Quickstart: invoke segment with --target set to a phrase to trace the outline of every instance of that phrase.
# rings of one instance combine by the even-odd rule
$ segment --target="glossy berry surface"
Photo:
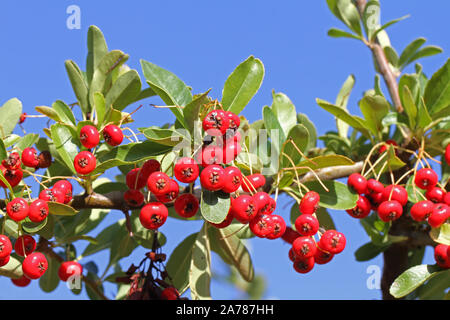
[[[265,177],[261,174],[257,173],[244,177],[243,176],[242,186],[241,184],[242,188],[245,192],[254,192],[258,189],[265,185],[266,181]]]
[[[414,179],[415,184],[420,188],[426,190],[432,187],[436,186],[436,185],[438,181],[438,176],[435,171],[429,168],[423,168],[419,170],[418,170]]]
[[[325,264],[331,261],[334,256],[335,255],[328,252],[323,251],[318,247],[314,256],[315,263],[320,265]]]
[[[46,258],[42,253],[38,252],[34,252],[27,256],[24,260],[22,264],[22,268],[24,275],[30,279],[37,279],[41,277],[46,271],[48,267],[48,262]]]
[[[302,235],[303,236],[312,236],[316,234],[319,228],[319,222],[317,218],[310,214],[301,214],[295,221],[295,227],[298,233]]]
[[[315,213],[319,206],[320,196],[317,192],[313,191],[308,191],[303,197],[300,202],[299,207],[299,211],[303,214],[311,214]]]
[[[11,254],[12,250],[12,245],[10,239],[5,235],[0,235],[0,259],[3,259],[7,257]]]
[[[166,174],[160,171],[156,171],[151,174],[148,178],[147,182],[147,186],[150,191],[156,195],[161,195],[169,191],[170,189],[170,177]]]
[[[29,212],[29,208],[28,204],[26,200],[22,198],[15,198],[7,204],[6,209],[8,216],[13,220],[17,222],[21,221],[27,217]]]
[[[11,152],[6,159],[2,160],[2,165],[7,169],[12,170],[16,170],[20,168],[21,164],[21,159],[19,153],[15,152]]]
[[[10,260],[10,255],[5,256],[7,257],[1,258],[0,259],[0,267],[2,267],[8,264]]]
[[[228,118],[229,122],[229,129],[234,130],[232,131],[237,131],[240,125],[240,120],[239,116],[234,113],[230,111],[225,111],[225,117]]]
[[[124,136],[122,131],[118,126],[111,124],[112,125],[107,125],[103,130],[103,135],[105,142],[111,146],[117,146],[121,144],[123,140]]]
[[[200,175],[200,182],[203,188],[204,188],[211,191],[216,191],[222,189],[225,183],[225,171],[221,166],[217,165],[210,165],[203,169]]]
[[[450,217],[450,207],[445,204],[444,204],[438,203],[440,204],[435,204],[433,210],[427,220],[428,224],[433,228],[438,228],[447,221]]]
[[[204,167],[207,167],[208,165],[217,164],[223,164],[223,148],[219,146],[213,145],[207,145],[209,146],[202,147],[202,149],[197,153],[196,158],[196,162],[200,164]]]
[[[348,177],[347,184],[352,189],[359,194],[363,194],[367,192],[367,181],[361,174],[357,173],[353,173]]]
[[[175,180],[171,179],[170,181],[169,179],[169,190],[163,194],[159,195],[156,195],[157,199],[161,202],[166,203],[170,202],[174,200],[178,197],[179,191],[179,186],[177,182]]]
[[[28,167],[36,168],[39,164],[38,158],[37,157],[37,153],[36,149],[29,147],[23,150],[21,158],[23,164]]]
[[[286,227],[285,233],[283,234],[281,238],[286,242],[292,244],[295,240],[297,238],[301,236],[298,232],[294,230],[290,227]]]
[[[320,239],[320,240],[318,244],[320,248],[324,251],[334,254],[337,254],[343,251],[346,245],[346,239],[343,233],[339,232],[335,230],[326,230]]]
[[[187,157],[183,157],[177,161],[174,167],[174,174],[177,180],[183,183],[191,183],[195,181],[198,177],[199,175],[199,167],[195,160],[191,158]]]
[[[434,203],[428,200],[424,200],[416,203],[412,206],[410,210],[410,214],[413,219],[413,220],[421,222],[426,220],[433,210],[435,205]]]
[[[274,231],[274,221],[271,220],[269,215],[258,213],[249,223],[249,227],[255,236],[262,238],[266,237],[269,234]]]
[[[73,188],[72,184],[67,180],[59,180],[54,184],[52,189],[57,189],[61,190],[64,195],[64,203],[66,204],[70,202],[72,198]]]
[[[444,201],[444,198],[446,193],[441,188],[437,187],[433,187],[429,189],[428,189],[426,193],[425,192],[425,197],[429,200],[435,203],[440,203]]]
[[[370,194],[375,194],[382,193],[384,190],[384,185],[380,182],[374,179],[369,179],[367,182],[367,192]]]
[[[439,244],[435,247],[434,252],[434,257],[437,264],[442,268],[446,269],[450,268],[450,258],[448,254],[448,250],[449,246],[444,244]]]
[[[147,179],[140,168],[135,168],[131,170],[126,174],[126,183],[129,189],[139,190],[140,189],[144,188],[147,182],[148,176]]]
[[[229,127],[230,121],[223,110],[213,110],[207,114],[202,123],[203,130],[206,131],[208,135],[215,136],[224,135]]]
[[[224,180],[224,185],[221,190],[227,193],[232,193],[239,189],[241,185],[242,181],[242,175],[241,171],[237,167],[231,166],[224,168],[225,177]]]
[[[296,259],[293,264],[294,270],[299,273],[304,274],[310,272],[313,268],[315,264],[315,262],[314,257],[310,257],[305,259],[299,259],[301,258]]]
[[[241,145],[237,142],[226,142],[223,146],[222,152],[223,156],[223,162],[224,164],[228,164],[236,159],[236,158],[241,152]]]
[[[158,202],[152,202],[147,204],[141,209],[139,218],[141,223],[145,228],[153,230],[157,229],[162,226],[165,222],[168,216],[168,211],[166,207],[162,203]]]
[[[372,207],[372,206],[368,198],[364,196],[360,195],[359,196],[356,205],[353,209],[346,210],[347,213],[351,216],[355,218],[361,219],[366,217],[370,214]]]
[[[377,210],[379,218],[383,221],[386,222],[397,220],[403,213],[403,208],[401,204],[397,201],[396,200],[392,200],[390,201],[385,201],[380,204]]]
[[[401,206],[405,206],[408,200],[408,194],[405,188],[401,186],[397,185],[389,185],[384,189],[383,194],[383,201],[394,200],[398,201],[401,205]]]
[[[303,236],[296,238],[292,245],[293,252],[294,252],[297,257],[303,259],[307,258],[312,257],[315,255],[317,248],[315,241],[310,237],[306,236]]]
[[[241,195],[232,201],[232,209],[234,216],[234,218],[242,223],[247,223],[253,219],[258,213],[256,204],[252,196],[246,195]]]
[[[276,215],[269,215],[269,217],[272,221],[274,225],[273,229],[270,233],[266,235],[266,238],[271,240],[279,238],[283,236],[286,231],[287,226],[285,221],[282,216]]]
[[[139,190],[129,189],[124,194],[124,199],[129,206],[134,207],[140,206],[140,205],[144,203],[145,197],[143,193]]]
[[[12,283],[17,286],[20,287],[24,287],[28,286],[31,282],[31,280],[24,275],[19,278],[14,279],[14,278],[11,279]]]
[[[81,128],[80,133],[80,141],[82,145],[86,148],[90,149],[95,147],[99,144],[100,138],[97,128],[91,125],[86,125]]]
[[[199,202],[197,198],[193,195],[189,193],[188,193],[180,195],[175,201],[174,204],[174,208],[177,213],[182,217],[187,218],[193,217],[198,211],[199,207]]]
[[[70,279],[68,278],[74,277],[81,276],[83,271],[83,268],[81,264],[75,261],[64,261],[60,266],[58,270],[58,276],[60,280],[65,282],[66,281]]]
[[[94,155],[91,152],[87,151],[82,151],[76,155],[74,159],[74,166],[75,170],[78,174],[85,175],[86,175],[92,172],[96,167],[96,159]]]
[[[3,175],[10,185],[11,187],[15,187],[19,184],[23,177],[23,171],[19,168],[14,170],[5,168],[3,165],[0,165],[0,169]],[[4,188],[7,188],[6,184],[1,180],[0,181],[0,186]]]
[[[28,235],[24,235],[17,238],[14,247],[15,252],[20,256],[23,256],[31,254],[36,248],[36,242],[32,236]]]

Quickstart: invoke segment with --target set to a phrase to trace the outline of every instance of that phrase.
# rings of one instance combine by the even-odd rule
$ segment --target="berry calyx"
[[[294,240],[292,247],[293,251],[298,258],[303,259],[307,258],[312,257],[315,255],[317,248],[315,241],[311,237],[307,236],[301,236]]]
[[[156,195],[162,195],[169,191],[170,189],[170,177],[166,174],[160,171],[156,171],[151,174],[148,178],[147,182],[147,186],[150,191]]]
[[[352,189],[359,194],[363,194],[367,192],[367,181],[361,174],[357,173],[353,173],[348,177],[347,184]]]
[[[356,205],[353,209],[346,210],[347,213],[351,216],[355,218],[361,219],[366,217],[370,214],[372,206],[368,198],[364,196],[360,195],[359,196]]]
[[[396,200],[392,200],[390,201],[385,201],[380,204],[377,210],[379,218],[383,221],[386,222],[393,221],[397,219],[401,216],[403,212],[403,208],[401,204],[397,201]]]
[[[314,256],[315,263],[322,265],[327,263],[331,261],[334,256],[335,255],[328,252],[323,251],[318,247]]]
[[[171,179],[169,182],[169,190],[165,193],[161,195],[156,195],[157,199],[161,202],[165,203],[170,202],[174,200],[178,197],[179,191],[179,187],[178,183],[174,180]]]
[[[197,163],[201,164],[203,167],[207,167],[208,165],[217,164],[223,164],[223,148],[219,146],[213,145],[207,145],[209,146],[205,146],[197,153],[196,158]]]
[[[268,215],[259,213],[249,222],[249,227],[251,231],[252,231],[254,235],[260,238],[264,238],[274,230],[274,222],[270,217],[272,216]]]
[[[303,197],[300,202],[299,207],[299,211],[303,214],[311,214],[315,213],[319,206],[320,196],[317,192],[313,191],[308,191]]]
[[[1,163],[6,169],[11,170],[16,170],[20,168],[21,163],[21,159],[19,153],[15,152],[11,152],[6,159],[2,160],[2,163]]]
[[[19,255],[22,256],[26,256],[32,253],[36,248],[36,242],[32,236],[28,235],[24,235],[19,237],[18,237],[15,243],[14,248],[15,252]]]
[[[235,132],[237,131],[240,125],[240,120],[239,116],[234,113],[230,111],[225,111],[225,117],[228,118],[229,122],[229,129],[234,131]]]
[[[323,251],[328,252],[333,254],[337,254],[343,251],[345,247],[346,243],[346,239],[343,233],[339,232],[335,230],[328,230],[323,233],[323,234],[319,241],[318,245]]]
[[[217,191],[223,188],[225,183],[225,171],[221,166],[217,165],[210,165],[203,169],[200,175],[200,180],[202,187],[208,190],[213,191]]]
[[[274,230],[267,235],[266,234],[266,238],[271,240],[279,238],[283,236],[286,230],[286,223],[284,219],[281,216],[277,215],[269,215],[269,217],[272,221],[274,225],[273,229]]]
[[[438,180],[438,176],[435,171],[429,168],[423,168],[419,170],[418,170],[414,179],[415,184],[420,188],[426,190],[433,187],[437,184]]]
[[[174,174],[177,180],[183,183],[191,183],[195,181],[199,175],[199,167],[195,160],[191,158],[187,157],[182,157],[184,158],[179,159],[175,165],[174,168]]]
[[[303,214],[298,217],[297,218],[295,222],[295,227],[298,233],[303,236],[312,236],[316,234],[319,228],[319,222],[316,217],[310,214]]]
[[[17,222],[21,221],[27,217],[29,212],[29,208],[28,204],[26,200],[22,198],[15,198],[7,204],[6,210],[9,217],[13,220]]]
[[[177,213],[182,217],[187,218],[193,217],[198,211],[199,207],[199,201],[193,194],[187,193],[181,195],[177,198],[176,199],[174,203],[174,208]]]
[[[23,164],[28,167],[36,168],[39,164],[39,162],[36,149],[29,147],[23,150],[21,158]]]
[[[90,149],[95,147],[99,144],[100,138],[97,128],[91,125],[86,125],[81,128],[79,138],[80,136],[80,141],[82,145],[86,148]]]
[[[234,218],[244,224],[245,224],[252,220],[258,214],[257,206],[252,196],[246,195],[241,195],[233,200],[231,205],[234,216]]]
[[[111,146],[117,146],[121,144],[123,140],[124,136],[122,131],[118,126],[111,124],[106,126],[103,130],[103,135],[105,142]]]
[[[3,165],[0,165],[0,170],[2,171],[3,175],[10,185],[11,187],[15,187],[19,184],[23,177],[23,172],[20,168],[13,170],[5,168]],[[0,179],[0,186],[4,188],[7,188],[6,184],[2,181]]]
[[[76,155],[74,159],[74,166],[75,170],[78,174],[85,175],[86,175],[92,172],[96,167],[96,158],[91,152],[87,151],[82,151]]]
[[[65,282],[70,279],[68,278],[74,277],[78,277],[82,275],[83,270],[83,266],[79,263],[75,261],[64,261],[60,266],[58,270],[58,276],[60,280]]]
[[[10,255],[12,251],[12,245],[10,239],[5,235],[0,235],[0,259],[4,259]]]
[[[150,202],[141,209],[139,218],[141,223],[145,228],[153,230],[157,229],[162,226],[165,222],[168,216],[168,210],[165,205],[159,202]]]
[[[229,127],[230,121],[229,117],[225,113],[223,110],[213,110],[207,114],[202,123],[203,130],[208,134],[214,136],[224,135]]]
[[[434,208],[435,204],[432,202],[428,200],[424,200],[416,203],[412,206],[410,210],[410,214],[413,220],[421,222],[426,220],[432,212]]]
[[[22,264],[22,268],[24,275],[30,279],[37,279],[41,277],[46,271],[48,267],[48,262],[46,258],[42,253],[38,252],[33,252],[25,258]]]

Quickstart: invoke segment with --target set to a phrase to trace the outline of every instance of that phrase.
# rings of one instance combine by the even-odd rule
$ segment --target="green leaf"
[[[6,148],[4,143],[2,139],[0,139],[0,161],[1,161],[7,158],[8,155],[7,154]]]
[[[61,216],[72,216],[78,213],[79,212],[72,207],[68,205],[56,202],[49,201],[48,203],[49,211],[50,214]]]
[[[89,90],[83,74],[78,65],[74,61],[70,60],[65,60],[65,67],[74,92],[81,109],[83,113],[89,112],[89,105],[88,94]]]
[[[205,222],[195,241],[192,251],[192,257],[189,275],[189,284],[192,300],[210,300],[211,298],[210,290],[211,276],[211,255],[209,247],[209,242],[207,230],[208,224]]]
[[[450,223],[444,223],[438,228],[433,228],[430,232],[430,236],[435,242],[444,244],[448,246],[450,245]]]
[[[360,16],[358,10],[351,0],[338,0],[337,3],[337,7],[341,16],[342,20],[349,28],[360,36],[362,36],[362,32],[360,22]]]
[[[417,290],[419,296],[421,300],[443,300],[445,295],[446,290],[450,287],[450,270],[440,272]]]
[[[330,28],[327,33],[328,36],[335,38],[343,38],[341,37],[348,38],[352,38],[357,40],[361,40],[361,37],[345,31],[337,28]]]
[[[280,124],[285,135],[287,137],[292,128],[297,124],[297,113],[295,107],[289,98],[285,94],[272,92],[273,101],[271,106],[273,113],[278,120],[279,124]]]
[[[101,92],[96,92],[94,93],[93,102],[94,102],[93,107],[96,112],[97,120],[97,128],[101,128],[105,123],[105,119],[107,112],[107,110],[113,110],[111,109],[107,109],[106,104],[105,98]]]
[[[313,190],[320,194],[320,200],[319,204],[326,208],[340,210],[345,210],[353,208],[356,206],[356,202],[358,199],[358,195],[350,190],[346,185],[340,182],[336,181],[323,181],[323,184],[327,187],[329,191],[324,190],[320,183],[317,181],[306,182],[305,185],[309,190]]]
[[[312,170],[316,170],[327,167],[338,166],[353,165],[354,163],[350,158],[340,155],[323,155],[325,156],[320,156],[312,158],[303,161],[297,164],[297,167],[307,167],[305,168],[297,169],[298,175],[302,175],[310,171],[306,168],[311,168]]]
[[[263,80],[265,71],[263,63],[258,59],[253,56],[250,56],[235,69],[226,80],[222,94],[222,100],[221,102],[225,109],[234,113],[239,114],[249,102],[259,89]]]
[[[425,194],[425,190],[419,188],[415,185],[414,180],[414,176],[411,176],[408,180],[406,184],[405,188],[408,194],[408,201],[414,203],[416,203],[423,200],[426,200]]]
[[[373,35],[380,26],[380,6],[379,2],[375,0],[372,0],[367,2],[365,6],[364,11],[362,15],[362,19],[367,35],[369,39],[374,39]]]
[[[138,130],[143,133],[146,138],[151,141],[157,143],[164,145],[171,146],[175,146],[183,141],[188,141],[188,145],[190,145],[190,139],[189,139],[178,132],[170,129],[163,129],[157,126],[153,126],[148,128],[139,128]]]
[[[138,72],[135,70],[130,70],[120,76],[114,83],[111,88],[105,96],[106,104],[108,106],[112,105],[116,109],[120,111],[130,104],[135,101],[135,99],[139,94],[141,90],[141,81]]]
[[[168,261],[166,265],[166,269],[171,278],[173,284],[178,290],[181,294],[186,291],[189,286],[189,273],[191,265],[192,251],[198,235],[198,233],[193,233],[187,237],[181,242],[178,245],[172,252]]]
[[[209,89],[209,90],[202,94],[196,96],[195,95],[193,100],[186,105],[183,109],[183,114],[185,123],[187,128],[191,134],[192,135],[193,135],[195,126],[195,121],[200,121],[199,118],[199,114],[203,105],[208,103],[209,101],[208,95],[211,89]]]
[[[383,128],[382,121],[385,115],[387,115],[389,111],[389,104],[383,96],[364,96],[359,103],[360,108],[363,114],[366,121],[367,126],[373,134],[375,136],[381,137],[381,132]]]
[[[47,293],[49,293],[55,290],[58,286],[60,282],[60,280],[58,276],[58,271],[60,264],[57,260],[49,256],[47,256],[48,266],[47,270],[44,274],[39,280],[39,286],[41,290]]]
[[[227,215],[230,208],[230,195],[220,191],[216,191],[216,192],[203,189],[202,190],[200,207],[201,209],[201,213],[205,220],[216,224],[220,223],[224,221]]]
[[[45,106],[39,106],[35,107],[35,110],[44,115],[57,122],[61,122],[61,120],[59,116],[53,108]]]
[[[386,23],[379,28],[372,34],[371,41],[375,40],[375,39],[379,33],[387,28],[392,25],[409,17],[409,15],[405,15],[405,16],[392,20]]]
[[[438,70],[431,78],[428,82],[425,90],[424,99],[426,105],[428,109],[430,114],[436,113],[450,106],[450,59],[447,59],[445,65]]]
[[[57,123],[51,126],[51,131],[52,137],[56,150],[67,167],[74,173],[76,172],[73,163],[75,156],[79,153],[77,144],[74,143],[74,138],[70,129],[63,125]]]
[[[61,120],[63,122],[67,124],[76,125],[76,121],[74,115],[72,111],[63,101],[59,100],[56,100],[52,105],[53,110],[58,114],[58,116]]]
[[[28,233],[33,234],[38,232],[43,229],[47,225],[48,219],[49,218],[45,218],[42,222],[36,223],[29,221],[31,222],[22,222],[22,229]]]
[[[413,57],[421,46],[426,42],[426,38],[418,38],[413,41],[405,48],[401,54],[399,59],[399,63],[400,69],[402,69],[407,65],[409,60]]]
[[[309,141],[306,150],[308,150],[312,148],[315,148],[317,144],[317,132],[316,128],[314,124],[308,117],[308,116],[302,113],[298,113],[297,115],[297,119],[298,123],[303,125],[304,126],[305,126],[308,131],[309,135]]]
[[[338,106],[347,111],[347,106],[350,95],[355,83],[355,79],[354,75],[350,75],[345,81],[342,86],[340,90],[336,99],[336,106]],[[344,138],[348,137],[348,133],[349,125],[345,122],[336,117],[336,123],[339,135],[340,136]]]
[[[11,254],[9,262],[5,265],[6,266],[0,267],[0,276],[3,276],[11,278],[19,278],[23,275],[22,266],[22,262],[17,259],[13,256]]]
[[[302,159],[302,155],[298,152],[297,148],[301,150],[304,153],[306,153],[306,149],[308,145],[309,141],[309,133],[307,128],[301,124],[297,124],[292,127],[287,136],[287,139],[291,139],[295,146],[291,143],[288,143],[285,145],[283,158],[282,165],[284,167],[291,167],[295,165]],[[292,162],[288,159],[291,158]],[[286,155],[289,157],[287,159]]]
[[[403,98],[402,103],[409,120],[410,126],[411,128],[415,128],[416,122],[417,113],[418,111],[416,106],[411,92],[407,86],[402,87],[403,93]]]
[[[84,257],[91,255],[103,250],[110,248],[114,240],[117,235],[123,235],[123,230],[121,233],[122,225],[117,222],[107,227],[100,232],[96,237],[96,244],[90,243],[83,252],[81,256]]]
[[[390,47],[391,46],[387,46],[383,48],[383,49],[387,59],[390,64],[395,67],[398,67],[398,62],[399,58],[397,53],[394,48]]]
[[[16,148],[22,151],[26,148],[33,146],[39,139],[39,135],[30,133],[21,138],[16,144],[15,147]]]
[[[319,207],[316,212],[316,216],[319,222],[320,226],[326,229],[327,230],[336,230],[336,227],[331,216],[330,215],[327,209],[322,207]],[[297,209],[298,211],[298,207],[297,205]]]
[[[355,256],[356,260],[361,262],[364,261],[368,261],[374,258],[384,251],[389,247],[389,245],[385,246],[378,246],[371,242],[369,242],[358,248],[355,252]]]
[[[419,265],[411,268],[402,273],[400,276],[395,279],[390,288],[390,294],[396,298],[400,298],[405,296],[410,293],[426,281],[430,279],[437,274],[441,270],[439,266],[435,265]]]
[[[286,140],[286,138],[282,129],[281,125],[275,115],[273,111],[270,107],[266,106],[263,109],[263,115],[264,125],[267,130],[268,135],[272,138],[272,142],[277,150],[280,150],[281,148],[282,143]],[[276,135],[274,134],[278,134],[278,139],[275,139]]]
[[[97,68],[104,55],[108,53],[107,45],[103,35],[100,29],[96,26],[93,25],[89,27],[87,40],[88,52],[86,64],[86,73],[89,85],[91,83],[94,72]]]
[[[421,58],[430,56],[438,54],[443,52],[443,49],[439,47],[435,46],[425,46],[419,50],[408,60],[407,64],[409,64],[416,60],[420,59]]]
[[[4,103],[0,108],[0,129],[1,137],[3,138],[12,133],[15,127],[18,123],[22,112],[22,103],[17,98],[13,98]]]

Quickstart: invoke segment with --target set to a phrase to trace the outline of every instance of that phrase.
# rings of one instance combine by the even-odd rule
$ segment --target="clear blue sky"
[[[139,59],[143,58],[174,72],[198,93],[213,87],[211,95],[220,99],[224,80],[238,64],[252,54],[264,61],[266,73],[262,88],[242,113],[251,121],[260,119],[262,106],[271,104],[271,90],[284,92],[291,98],[299,112],[306,113],[316,125],[320,135],[334,126],[334,119],[314,103],[317,97],[333,102],[342,83],[350,73],[356,75],[356,84],[348,106],[351,112],[360,113],[356,104],[363,91],[373,87],[374,71],[370,54],[363,44],[354,40],[329,38],[326,33],[330,27],[344,27],[328,10],[325,0],[305,1],[292,0],[276,1],[174,1],[54,1],[46,0],[23,2],[5,0],[0,3],[0,39],[2,46],[0,53],[0,104],[15,96],[21,100],[27,113],[34,114],[34,106],[51,105],[57,98],[71,104],[75,99],[63,65],[66,59],[74,59],[84,70],[86,54],[87,28],[93,24],[99,26],[105,35],[110,49],[120,49],[130,54],[129,65],[141,73]],[[279,241],[256,239],[249,241],[256,270],[267,277],[267,298],[294,299],[380,299],[380,291],[367,289],[367,266],[374,265],[382,266],[381,256],[367,263],[359,263],[354,260],[354,251],[369,240],[358,223],[344,212],[332,211],[338,229],[347,235],[347,248],[329,264],[317,267],[308,275],[300,275],[294,271],[287,256],[289,246]],[[441,46],[445,53],[421,60],[426,74],[430,75],[440,67],[447,58],[450,47],[447,18],[450,2],[446,0],[428,2],[416,0],[381,1],[383,23],[410,13],[410,18],[388,29],[393,45],[399,52],[415,38],[422,36],[428,39],[428,43]],[[0,299],[72,299],[87,298],[85,294],[73,296],[62,283],[52,294],[41,293],[36,281],[25,289],[12,286],[9,279],[0,278]],[[161,229],[169,238],[164,251],[170,252],[181,239],[199,229],[199,225],[171,219]],[[149,107],[138,116],[136,127],[163,124],[174,117],[166,110],[154,110]],[[66,8],[74,3],[81,8],[81,30],[69,30],[66,26]],[[231,288],[215,282],[212,287],[213,298],[230,299],[241,297]],[[24,124],[27,131],[42,132],[44,120],[30,119]],[[104,252],[91,257],[82,263],[94,259],[102,271],[107,263],[108,254]],[[123,266],[140,261],[145,250],[139,249],[124,261]],[[123,216],[120,212],[112,212],[94,233]],[[288,219],[290,206],[285,208],[286,198],[282,198],[276,212]],[[215,258],[213,262],[214,270],[221,271],[221,263]],[[433,263],[431,252],[427,251],[426,262]],[[108,296],[116,287],[106,286]],[[149,99],[147,103],[160,103],[157,99]],[[85,245],[79,245],[80,253]]]

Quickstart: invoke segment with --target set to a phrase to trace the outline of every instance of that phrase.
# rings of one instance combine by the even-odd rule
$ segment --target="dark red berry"
[[[380,154],[386,151],[388,147],[387,145],[389,145],[398,146],[397,142],[393,140],[387,140],[385,141],[386,145],[382,145],[379,149],[379,152]]]
[[[224,186],[222,187],[222,191],[226,192],[227,193],[232,193],[239,189],[241,185],[242,179],[242,173],[237,167],[231,166],[224,168],[225,174]]]
[[[217,165],[210,165],[203,169],[200,175],[200,180],[202,187],[206,189],[211,191],[215,191],[219,190],[223,188],[225,183],[225,171],[221,166]]]
[[[352,189],[359,194],[365,194],[367,191],[367,181],[361,174],[357,173],[353,173],[348,177],[347,184]]]
[[[347,210],[346,211],[349,215],[355,218],[361,219],[366,217],[370,214],[372,206],[369,200],[365,196],[359,195],[356,205],[353,209]]]
[[[305,259],[298,258],[298,259],[294,261],[293,266],[295,271],[302,274],[310,272],[313,268],[315,263],[315,261],[314,257],[310,257]]]
[[[286,242],[292,244],[296,238],[300,237],[301,236],[298,232],[294,230],[290,227],[286,227],[285,233],[282,235],[282,239]]]
[[[7,204],[6,209],[8,216],[13,220],[17,222],[21,221],[27,217],[29,212],[29,208],[28,204],[26,200],[22,198],[15,198]]]
[[[317,192],[313,191],[308,191],[303,197],[300,202],[299,207],[299,211],[303,214],[311,214],[315,213],[319,206],[320,196]]]
[[[140,190],[128,189],[124,194],[124,199],[129,206],[133,207],[137,207],[143,204],[145,199],[144,195]]]
[[[207,114],[207,115],[204,119],[202,125],[204,131],[211,136],[215,136],[224,135],[229,127],[230,121],[223,110],[213,110]]]
[[[425,201],[420,201],[416,203],[411,207],[410,212],[411,217],[416,221],[425,221],[429,216],[433,210],[433,209],[435,205],[434,203],[428,200],[423,200]]]
[[[448,254],[449,249],[449,246],[444,244],[439,244],[435,247],[434,251],[434,255],[436,263],[442,268],[446,269],[450,268],[450,258]]]
[[[244,177],[243,176],[242,186],[241,184],[242,188],[245,192],[254,192],[258,190],[260,188],[265,185],[266,181],[265,177],[261,174],[257,173],[258,174],[254,174]]]
[[[157,229],[162,226],[165,222],[168,216],[168,211],[164,204],[157,202],[150,202],[141,209],[139,218],[141,223],[145,228],[153,230]]]
[[[450,143],[448,144],[447,145],[445,151],[444,157],[447,164],[450,165]]]
[[[379,218],[383,221],[386,222],[393,221],[397,219],[401,216],[403,212],[403,208],[401,204],[397,201],[396,200],[392,200],[390,201],[385,201],[380,204],[377,210]]]
[[[48,267],[48,262],[46,258],[42,253],[38,252],[33,252],[25,258],[22,264],[22,268],[24,275],[30,279],[37,279],[41,277],[46,271]]]
[[[145,161],[141,168],[141,173],[143,176],[146,181],[148,178],[153,172],[160,171],[161,166],[160,162],[154,159],[150,159],[146,161]]]
[[[333,254],[337,254],[343,251],[345,247],[346,243],[346,239],[343,233],[339,232],[335,230],[327,230],[321,237],[319,242],[318,244],[320,248],[321,249],[326,252],[332,253]]]
[[[445,204],[439,203],[434,206],[433,210],[427,220],[428,224],[433,228],[438,228],[447,221],[450,217],[450,207]]]
[[[193,195],[189,193],[186,193],[181,195],[177,198],[176,199],[174,203],[174,208],[177,213],[182,217],[187,218],[193,217],[198,211],[199,207],[199,202],[197,198]]]
[[[274,225],[273,230],[273,231],[269,233],[266,237],[268,239],[275,239],[279,238],[283,236],[286,230],[286,223],[284,219],[281,216],[277,215],[269,215],[269,219],[271,219]]]
[[[19,278],[12,278],[11,280],[13,284],[19,287],[25,287],[29,285],[31,281],[31,280],[24,275],[23,275]]]
[[[121,144],[123,140],[124,136],[122,131],[118,126],[111,124],[112,125],[107,125],[103,130],[103,135],[105,142],[111,146],[117,146]]]
[[[0,165],[0,170],[2,171],[3,175],[10,185],[11,187],[15,187],[19,184],[23,177],[23,171],[19,168],[15,170],[6,169],[3,165]],[[7,188],[6,184],[1,180],[0,181],[0,186],[4,188]]]
[[[21,158],[22,160],[22,162],[25,166],[35,168],[39,165],[39,162],[37,153],[36,149],[29,147],[23,150]]]
[[[10,255],[9,255],[4,258],[0,258],[0,267],[2,267],[8,264],[10,260]]]
[[[161,298],[164,300],[177,300],[179,297],[180,296],[178,291],[176,288],[172,287],[166,287],[161,293]]]
[[[147,182],[147,186],[150,191],[156,195],[160,195],[164,194],[170,190],[170,177],[166,174],[160,171],[156,171],[151,174],[148,178]]]
[[[5,235],[0,235],[0,259],[4,259],[10,255],[12,251],[12,245],[10,239]]]
[[[420,188],[426,190],[432,187],[436,186],[436,185],[438,181],[438,176],[435,171],[429,168],[421,168],[423,169],[418,170],[414,179],[415,184]]]
[[[70,279],[68,278],[75,277],[80,277],[82,274],[83,270],[83,266],[79,263],[75,261],[64,261],[60,266],[58,270],[58,276],[60,280],[65,282]]]
[[[235,218],[242,223],[247,223],[252,220],[256,216],[258,212],[257,207],[254,200],[252,196],[246,195],[241,195],[232,201],[232,210]]]
[[[303,236],[312,236],[316,234],[319,228],[319,222],[316,217],[310,214],[303,214],[298,217],[297,218],[295,222],[295,227],[298,233]]]
[[[441,203],[445,200],[444,199],[446,192],[440,188],[438,187],[433,187],[429,189],[428,189],[426,193],[425,192],[425,197],[429,200],[435,203]]]
[[[408,194],[405,188],[401,186],[397,185],[389,185],[384,189],[383,194],[383,201],[394,200],[398,201],[401,205],[401,206],[405,206],[408,200]]]
[[[148,177],[146,178],[142,172],[143,171],[139,168],[134,168],[127,173],[126,178],[126,183],[129,189],[133,189],[138,190],[144,188],[147,182]]]
[[[37,168],[49,168],[52,162],[52,157],[50,152],[46,150],[44,151],[42,151],[38,156],[38,161],[39,163]]]
[[[20,256],[25,256],[31,254],[36,248],[36,242],[32,236],[28,235],[25,235],[18,237],[15,243],[14,248],[15,252]]]
[[[335,255],[328,252],[322,251],[319,246],[316,251],[316,253],[314,257],[315,263],[320,264],[320,265],[325,264],[331,261],[334,256]]]
[[[74,166],[75,170],[78,174],[85,175],[86,175],[92,172],[96,167],[96,158],[91,152],[87,151],[82,151],[76,155],[74,159]]]
[[[86,148],[90,149],[95,147],[99,144],[100,138],[97,128],[91,125],[86,125],[81,128],[80,133],[80,140],[82,145]]]
[[[199,175],[199,167],[195,160],[191,158],[187,157],[182,157],[184,158],[179,159],[175,165],[174,168],[174,174],[177,180],[184,183],[191,183],[195,181]]]

